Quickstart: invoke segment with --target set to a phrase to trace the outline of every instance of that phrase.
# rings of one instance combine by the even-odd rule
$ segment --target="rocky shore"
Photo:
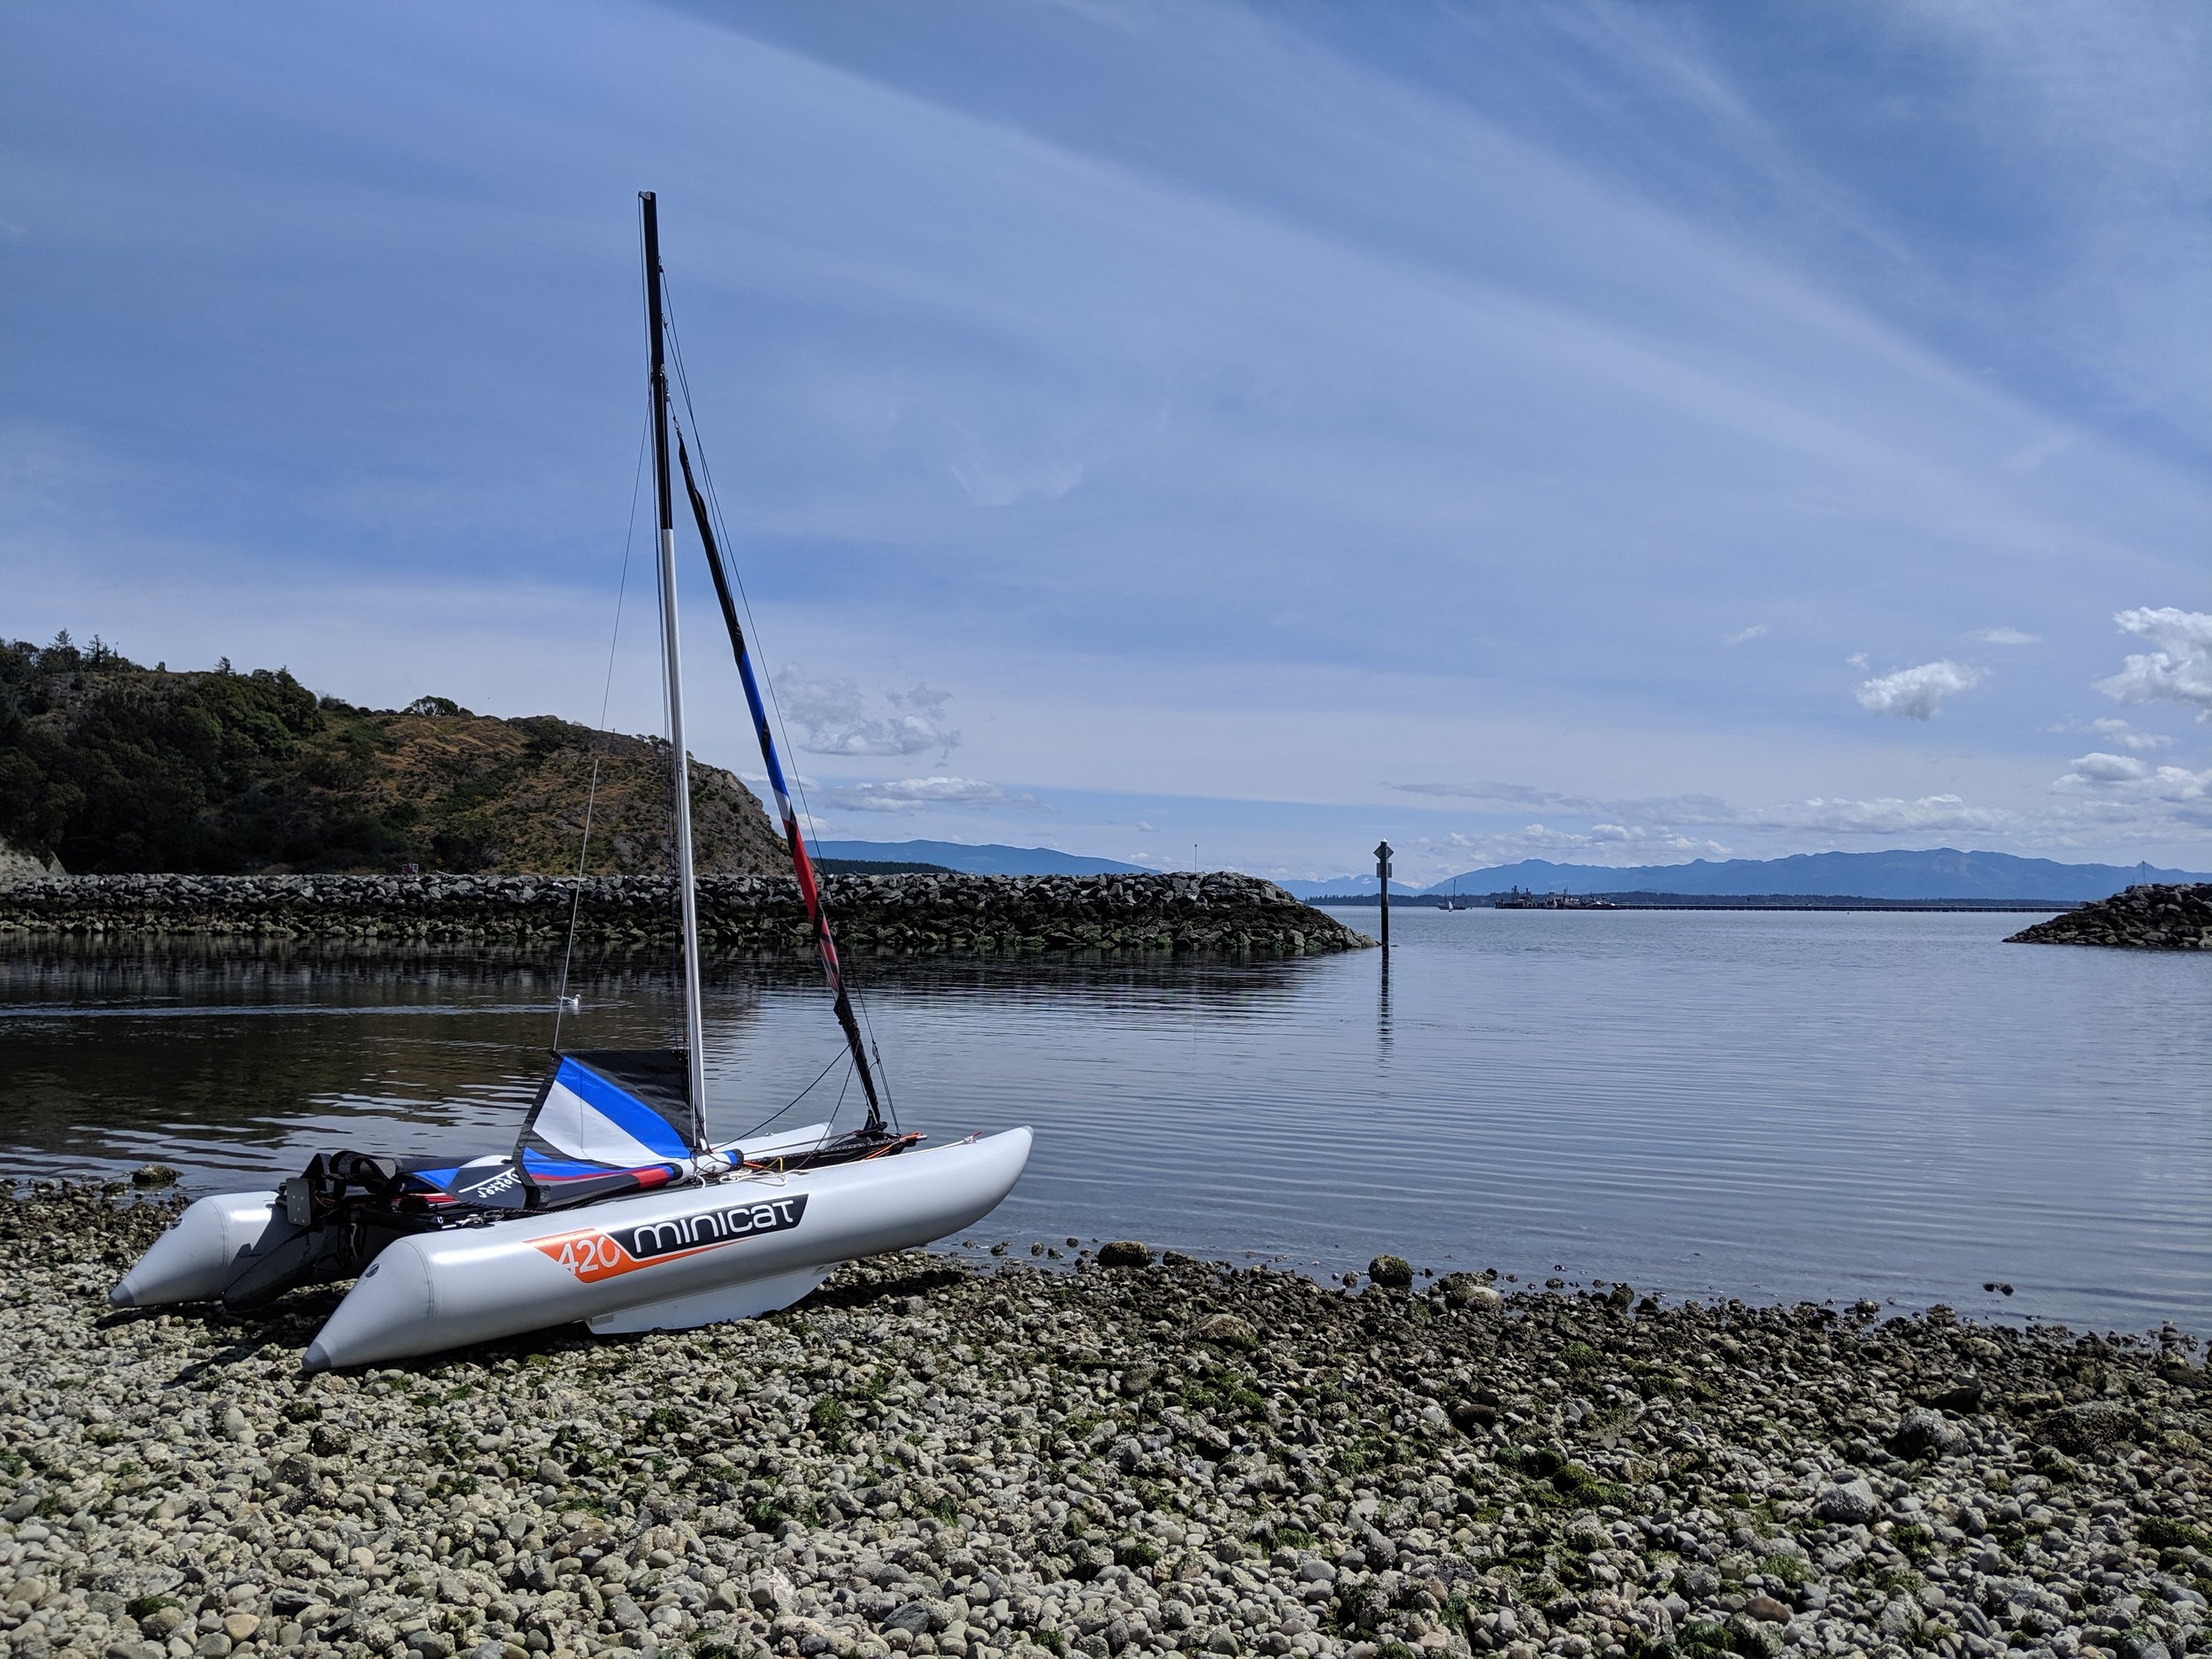
[[[27,879],[0,884],[0,933],[114,937],[178,935],[516,946],[556,944],[566,938],[573,906],[580,943],[593,948],[660,947],[671,935],[674,888],[667,878],[621,876],[565,879],[434,874],[419,876],[114,876]],[[1242,874],[1012,877],[911,873],[827,876],[823,885],[841,949],[864,954],[987,954],[1049,950],[1133,950],[1307,956],[1361,948],[1372,941],[1268,883]],[[699,879],[702,948],[731,955],[802,953],[813,949],[795,882],[789,876],[716,876]]]
[[[2032,926],[2010,937],[2006,942],[2032,942],[2143,949],[2212,950],[2212,883],[2133,885],[2119,894]]]
[[[2166,1655],[2204,1651],[2212,1396],[2190,1343],[2108,1339],[1827,1308],[1658,1307],[1621,1285],[1519,1290],[1379,1258],[1360,1294],[1263,1269],[1234,1270],[1119,1244],[1066,1264],[905,1255],[849,1268],[800,1308],[753,1323],[599,1342],[572,1330],[359,1373],[303,1376],[296,1357],[334,1294],[303,1295],[255,1323],[203,1310],[110,1312],[103,1293],[173,1211],[87,1187],[0,1205],[0,1629],[22,1659],[67,1652],[119,1659],[512,1659],[600,1653],[1148,1659],[1170,1653],[1416,1659],[1439,1655],[1991,1654]]]

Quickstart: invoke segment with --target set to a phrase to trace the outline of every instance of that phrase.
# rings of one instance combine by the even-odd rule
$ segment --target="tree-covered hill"
[[[286,670],[180,672],[139,666],[96,640],[81,649],[65,633],[46,647],[0,642],[0,843],[79,873],[390,871],[410,862],[428,869],[554,874],[575,872],[595,759],[600,764],[588,869],[602,873],[662,871],[670,864],[664,741],[602,733],[548,716],[509,720],[475,715],[446,699],[427,695],[402,710],[362,709],[307,690]],[[785,868],[782,845],[757,799],[733,774],[692,761],[696,857],[703,872],[758,872]]]

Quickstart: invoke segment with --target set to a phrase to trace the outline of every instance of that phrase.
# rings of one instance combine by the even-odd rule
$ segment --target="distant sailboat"
[[[670,406],[656,199],[641,195],[663,646],[680,908],[682,1047],[665,1050],[558,1050],[511,1150],[458,1163],[406,1163],[349,1150],[319,1156],[277,1189],[211,1196],[192,1204],[110,1293],[114,1305],[129,1307],[221,1298],[234,1310],[258,1308],[298,1286],[358,1278],[305,1352],[309,1369],[390,1360],[580,1320],[601,1333],[685,1327],[757,1315],[800,1300],[845,1259],[925,1243],[973,1224],[1006,1197],[1025,1166],[1032,1133],[1025,1127],[926,1151],[886,1120],[881,1092],[856,1018],[816,874],[789,796],[707,503]],[[708,1141],[697,912],[678,626],[671,436],[778,808],[836,1019],[868,1107],[864,1124],[843,1133],[818,1123],[741,1146]]]

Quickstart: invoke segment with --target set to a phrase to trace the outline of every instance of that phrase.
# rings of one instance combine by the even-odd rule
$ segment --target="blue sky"
[[[1386,833],[1414,879],[1530,855],[1599,863],[1953,843],[2072,858],[2212,865],[2212,136],[2205,14],[2185,4],[1434,5],[548,4],[15,8],[0,61],[0,633],[103,634],[141,660],[288,664],[317,687],[380,705],[435,689],[485,711],[597,718],[642,418],[634,191],[654,188],[699,420],[816,817],[834,835],[1041,842],[1110,856],[1316,875],[1351,868]],[[703,580],[686,588],[695,750],[756,772]],[[614,678],[617,725],[657,722],[646,590],[634,580]]]

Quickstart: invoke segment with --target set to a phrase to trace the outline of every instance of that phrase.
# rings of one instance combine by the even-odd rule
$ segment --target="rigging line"
[[[833,1138],[832,1131],[840,1117],[855,1073],[855,1069],[849,1064],[840,1091],[837,1102],[829,1118],[825,1125],[823,1133],[814,1149],[818,1151],[823,1147],[830,1143]]]
[[[579,861],[578,874],[558,987],[552,1047],[557,1051],[574,947],[582,884],[586,872],[597,784],[603,758],[611,689],[626,590],[626,580],[633,553],[637,503],[641,486],[642,466],[650,425],[641,423],[640,443],[634,471],[634,479],[612,631],[599,718]]]
[[[679,333],[672,287],[664,270],[660,276],[668,349],[693,438],[698,448],[702,492],[723,547],[734,548],[715,488],[692,397]],[[886,1072],[864,990],[848,979],[845,991],[866,1031],[882,1095],[895,1130],[902,1128],[891,1080]],[[725,560],[751,638],[757,641],[762,638],[736,559]],[[772,676],[767,676],[769,703],[785,752],[795,757],[797,752],[790,741]],[[810,823],[814,819],[803,780],[795,769],[790,780],[798,791],[800,808]]]
[[[754,1125],[739,1137],[740,1142],[759,1133],[798,1104],[818,1086],[841,1060],[849,1061],[849,1054],[841,1049],[822,1069],[810,1082],[774,1113]]]

